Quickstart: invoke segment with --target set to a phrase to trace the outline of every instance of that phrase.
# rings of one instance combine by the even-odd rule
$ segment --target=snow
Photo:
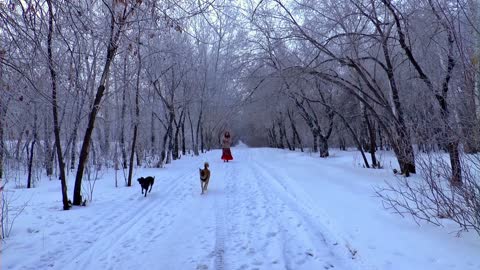
[[[323,159],[311,154],[264,148],[249,148],[242,144],[232,149],[234,160],[226,164],[220,160],[221,151],[215,150],[197,157],[185,156],[162,169],[135,169],[135,178],[142,176],[156,176],[152,192],[143,198],[138,181],[131,187],[123,187],[123,173],[118,171],[119,187],[115,187],[115,174],[113,170],[103,172],[96,184],[92,202],[86,207],[76,207],[69,211],[62,211],[59,181],[45,179],[34,189],[13,189],[7,185],[9,195],[18,198],[12,203],[18,205],[28,202],[27,207],[15,222],[10,238],[2,243],[0,261],[2,269],[297,269],[437,269],[480,269],[480,237],[473,232],[462,233],[459,237],[452,233],[456,229],[451,223],[439,228],[425,223],[420,228],[411,219],[388,213],[374,195],[374,188],[393,179],[391,169],[375,170],[361,168],[357,152],[333,151],[331,157]],[[209,161],[212,173],[208,193],[201,196],[198,168]],[[395,164],[390,153],[383,153],[383,164]],[[73,189],[73,175],[70,176],[69,195]]]

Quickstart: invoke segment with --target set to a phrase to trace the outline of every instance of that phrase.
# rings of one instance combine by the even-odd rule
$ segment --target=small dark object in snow
[[[324,269],[329,269],[334,268],[334,265],[333,265],[329,263],[327,264],[329,265],[324,266]]]
[[[154,182],[154,177],[149,176],[147,177],[141,177],[136,180],[140,183],[142,190],[142,195],[145,188],[145,198],[147,194],[147,190],[149,192],[151,192]],[[147,189],[150,187],[150,190]]]
[[[398,170],[397,169],[393,169],[393,173],[396,174],[398,173]]]
[[[312,253],[308,252],[306,252],[306,255],[313,257],[314,255]]]

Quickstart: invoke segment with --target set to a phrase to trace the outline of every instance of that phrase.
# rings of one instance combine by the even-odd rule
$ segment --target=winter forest
[[[480,253],[480,1],[473,0],[77,0],[0,0],[0,135],[1,247],[0,265],[12,269],[162,269],[478,269],[480,262],[471,255]],[[364,220],[380,215],[386,218],[377,228],[389,223],[405,233],[392,238],[404,252],[423,236],[427,241],[412,255],[404,254],[400,260],[390,244],[374,238],[375,225]],[[170,236],[150,236],[149,252],[133,256],[125,241],[136,248],[146,245],[136,226],[142,225]],[[220,162],[221,139],[226,129],[233,134],[233,161],[229,164]],[[209,161],[212,174],[209,194],[200,196],[198,169]],[[137,266],[155,252],[173,246],[187,254],[162,253],[160,262]],[[141,197],[137,177],[155,175],[153,191]],[[439,243],[459,253],[432,253],[432,258],[422,255]],[[206,246],[198,246],[204,234]],[[357,228],[368,228],[353,236]]]

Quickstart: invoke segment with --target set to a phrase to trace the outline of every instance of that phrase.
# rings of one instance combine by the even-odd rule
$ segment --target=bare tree
[[[111,5],[106,4],[110,14],[110,32],[107,50],[106,61],[104,65],[98,88],[95,97],[88,119],[88,123],[81,148],[75,181],[73,204],[76,205],[81,205],[82,201],[81,190],[81,186],[84,170],[88,156],[90,144],[96,118],[102,98],[103,98],[105,90],[105,85],[109,75],[111,65],[115,57],[117,49],[119,45],[121,35],[123,32],[128,20],[133,14],[137,8],[141,3],[141,1],[131,1],[125,2],[114,0],[112,0]]]
[[[57,91],[57,84],[56,73],[53,62],[52,41],[54,28],[53,27],[53,7],[51,1],[52,0],[48,0],[49,20],[48,45],[48,57],[51,80],[52,90],[52,109],[54,125],[55,143],[60,174],[60,178],[62,187],[62,195],[63,209],[67,211],[70,207],[70,203],[68,199],[65,169],[65,166],[61,144],[60,131],[58,116]],[[33,153],[33,146],[32,151]]]

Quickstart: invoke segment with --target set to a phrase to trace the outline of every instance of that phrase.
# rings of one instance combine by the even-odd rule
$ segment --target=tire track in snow
[[[336,261],[341,263],[343,267],[348,267],[348,269],[361,269],[370,268],[365,265],[364,262],[357,259],[353,261],[350,253],[345,247],[343,238],[339,236],[327,226],[320,221],[320,217],[313,210],[302,198],[298,198],[293,194],[290,193],[288,187],[276,179],[280,177],[288,178],[289,182],[294,183],[294,179],[290,178],[280,173],[272,167],[265,166],[256,160],[252,166],[258,178],[265,181],[258,181],[259,186],[264,194],[272,200],[278,200],[283,204],[285,209],[292,216],[288,217],[299,222],[298,224],[305,224],[306,226],[302,225],[305,234],[314,241],[311,243],[317,243],[315,249],[315,254],[321,254],[322,258],[330,260],[336,258]],[[323,269],[329,269],[334,267],[331,263],[327,263]],[[284,254],[292,253],[284,245]],[[318,243],[321,243],[325,247],[319,248]],[[282,236],[288,241],[287,236]],[[271,196],[272,192],[277,196]],[[279,223],[280,227],[285,224]]]
[[[197,173],[190,173],[188,174],[183,174],[180,176],[166,181],[173,183],[177,183],[177,184],[164,191],[166,196],[158,197],[152,201],[148,211],[137,220],[134,224],[135,226],[130,227],[126,232],[122,233],[114,243],[114,245],[109,245],[109,249],[117,248],[120,243],[122,246],[120,254],[109,253],[107,261],[109,269],[117,269],[118,263],[114,262],[113,257],[119,257],[122,255],[131,255],[132,250],[125,250],[125,247],[135,247],[139,252],[141,248],[145,248],[147,243],[161,235],[163,229],[173,222],[176,217],[176,213],[170,214],[169,212],[171,204],[176,206],[180,205],[187,194],[192,192],[186,186],[194,184],[192,182],[179,180],[180,179],[191,179]],[[152,217],[162,217],[155,222],[151,223]],[[132,228],[134,231],[132,239],[132,234],[128,234]],[[159,232],[155,233],[149,233],[159,229]],[[160,199],[161,203],[157,203]]]
[[[218,180],[223,181],[224,185],[223,192],[225,194],[220,194],[215,197],[215,220],[216,224],[215,235],[215,243],[214,254],[215,258],[214,261],[214,265],[216,270],[225,270],[225,241],[226,235],[225,212],[225,208],[229,209],[228,202],[228,197],[226,200],[225,197],[231,195],[231,182],[235,180],[232,179],[235,164],[231,164],[225,163],[223,167],[225,171],[224,178]],[[227,207],[225,207],[225,203],[227,203]]]
[[[279,249],[283,243],[278,236],[280,230],[277,221],[281,214],[278,210],[278,205],[260,189],[258,181],[263,181],[256,176],[252,166],[254,159],[250,151],[242,151],[242,162],[241,173],[233,183],[235,185],[232,193],[234,196],[233,207],[230,214],[240,226],[232,228],[234,235],[238,237],[234,241],[234,245],[229,247],[236,252],[235,264],[237,264],[235,269],[264,269],[275,270],[286,269],[284,258],[280,256]],[[239,260],[239,254],[244,256]]]
[[[148,223],[149,215],[155,208],[165,208],[166,205],[175,202],[178,198],[178,192],[183,190],[182,181],[176,181],[182,178],[192,177],[195,173],[189,173],[161,181],[167,181],[172,184],[163,190],[162,194],[167,196],[148,200],[142,197],[143,202],[140,204],[133,203],[126,207],[131,207],[129,211],[122,211],[124,209],[110,208],[112,212],[110,216],[112,223],[108,226],[100,229],[104,230],[96,233],[98,241],[93,242],[88,248],[77,253],[70,261],[69,265],[76,269],[89,269],[90,264],[98,262],[98,256],[106,254],[107,258],[105,267],[111,267],[112,261],[112,255],[106,251],[110,250],[114,250],[117,245],[126,237],[128,232],[134,228],[139,229],[138,223]],[[99,217],[100,221],[106,217]],[[160,199],[161,203],[155,203]],[[133,198],[139,195],[132,195]],[[117,214],[121,211],[121,215]]]
[[[285,269],[303,269],[302,265],[306,263],[317,266],[315,269],[329,269],[334,266],[330,262],[335,256],[331,253],[331,249],[328,245],[321,233],[315,233],[313,234],[309,232],[313,225],[307,222],[308,214],[301,211],[297,201],[293,201],[285,200],[285,191],[276,189],[273,185],[270,172],[261,167],[256,161],[252,161],[252,169],[256,179],[257,187],[260,195],[274,207],[267,208],[268,215],[271,219],[274,215],[278,216],[275,222],[278,228],[278,234],[281,244],[281,254]]]

